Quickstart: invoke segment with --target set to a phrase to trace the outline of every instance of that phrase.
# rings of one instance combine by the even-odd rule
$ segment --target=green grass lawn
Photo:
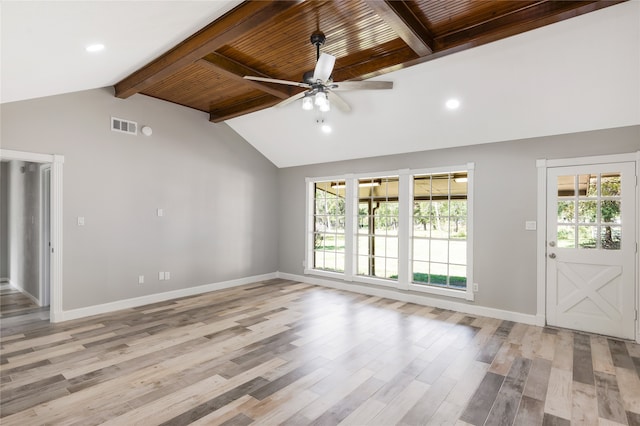
[[[454,276],[449,276],[449,285],[455,287],[466,288],[466,277]],[[447,285],[447,276],[445,275],[431,274],[431,284],[440,285]],[[422,283],[429,283],[429,274],[423,273],[413,273],[413,282]],[[395,275],[390,277],[397,279],[397,275]]]

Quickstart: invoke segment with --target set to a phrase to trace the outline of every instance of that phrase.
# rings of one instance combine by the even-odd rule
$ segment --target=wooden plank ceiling
[[[117,97],[124,98],[139,93],[210,113],[210,121],[218,122],[272,106],[302,90],[296,87],[256,82],[244,79],[245,74],[300,82],[305,71],[313,70],[316,58],[315,48],[310,42],[310,34],[318,29],[326,34],[327,40],[321,50],[337,57],[333,75],[334,81],[362,80],[507,37],[616,4],[623,0],[568,1],[488,0],[347,0],[267,1],[262,0],[244,2],[161,56],[116,84],[115,91]]]

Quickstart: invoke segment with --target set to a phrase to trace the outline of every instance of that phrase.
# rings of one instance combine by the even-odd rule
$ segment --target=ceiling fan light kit
[[[304,73],[302,82],[297,82],[263,77],[245,76],[246,79],[268,83],[282,84],[300,87],[306,90],[290,97],[275,106],[283,106],[302,98],[302,110],[312,110],[316,108],[321,112],[330,112],[332,103],[340,110],[347,113],[352,109],[347,102],[335,92],[350,90],[381,90],[393,88],[393,82],[381,81],[362,81],[334,82],[331,76],[335,65],[336,57],[329,54],[320,52],[320,46],[325,44],[326,36],[320,31],[316,31],[310,35],[310,41],[316,48],[316,65],[313,72],[309,71]]]

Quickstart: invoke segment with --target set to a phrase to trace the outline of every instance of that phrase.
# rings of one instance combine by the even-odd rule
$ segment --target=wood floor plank
[[[544,401],[543,401],[523,395],[520,402],[514,423],[516,425],[538,425],[542,424],[544,416]]]
[[[513,363],[505,380],[497,395],[486,420],[486,424],[497,425],[511,425],[515,419],[524,387],[527,376],[531,367],[531,360],[524,358],[516,358]]]
[[[549,379],[548,387],[545,400],[545,413],[560,418],[570,421],[571,417],[573,392],[572,387],[573,382],[572,377],[572,372],[563,368],[552,367]]]
[[[624,368],[616,367],[616,377],[619,389],[621,395],[625,410],[636,413],[640,413],[640,379],[635,371]]]
[[[463,413],[460,419],[474,425],[483,425],[494,403],[500,389],[504,381],[505,377],[494,373],[488,372],[480,384]]]
[[[598,421],[597,398],[595,385],[587,384],[578,381],[574,381],[572,387],[573,396],[572,405],[572,413],[571,420],[572,424],[591,426],[598,426]]]
[[[538,327],[279,279],[275,279],[56,324],[48,323],[46,309],[16,315],[16,305],[2,299],[6,294],[0,285],[0,304],[11,308],[0,324],[0,424],[5,425],[156,425],[161,424],[232,425],[405,425],[584,424],[631,425],[640,423],[640,347],[632,342],[547,327]]]
[[[531,369],[524,388],[523,395],[544,402],[546,398],[550,374],[551,374],[551,361],[543,358],[535,358],[532,362]]]
[[[598,412],[600,417],[605,419],[624,424],[626,423],[626,414],[620,393],[617,380],[615,376],[603,373],[595,372],[595,380],[598,404]]]
[[[615,374],[615,369],[611,355],[610,349],[608,343],[607,338],[603,336],[591,336],[590,340],[591,340],[593,370],[609,374]]]

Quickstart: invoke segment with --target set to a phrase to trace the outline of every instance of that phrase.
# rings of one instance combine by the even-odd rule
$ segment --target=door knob
[[[550,247],[555,247],[555,241],[550,241],[549,244]]]
[[[556,258],[556,254],[554,253],[550,253],[549,256],[549,258],[554,259]]]

